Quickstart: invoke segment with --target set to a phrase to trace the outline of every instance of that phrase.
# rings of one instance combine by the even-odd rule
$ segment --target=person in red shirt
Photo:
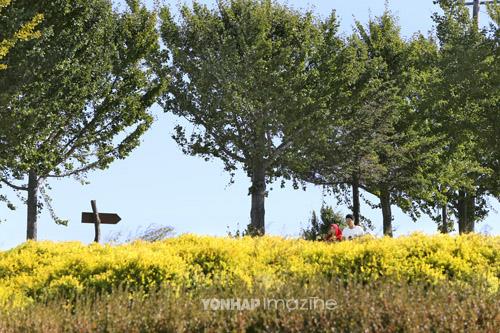
[[[334,241],[341,241],[342,239],[342,232],[338,225],[336,224],[332,224],[330,230],[326,236],[325,239],[325,241],[329,242]]]

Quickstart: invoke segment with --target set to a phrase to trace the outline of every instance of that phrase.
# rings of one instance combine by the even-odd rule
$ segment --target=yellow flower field
[[[149,289],[164,286],[177,290],[191,290],[216,285],[226,288],[245,286],[249,288],[257,284],[261,287],[277,287],[293,280],[305,284],[317,278],[340,281],[366,282],[385,279],[396,281],[435,284],[449,282],[462,286],[482,284],[488,291],[498,291],[500,282],[500,237],[476,235],[452,236],[442,235],[430,236],[415,234],[410,236],[397,238],[365,239],[331,244],[276,237],[248,238],[209,237],[185,235],[155,243],[139,242],[117,246],[92,244],[86,245],[76,242],[59,243],[49,242],[28,242],[8,251],[0,252],[0,303],[3,307],[22,306],[53,295],[82,293],[89,290],[110,291],[117,287]]]

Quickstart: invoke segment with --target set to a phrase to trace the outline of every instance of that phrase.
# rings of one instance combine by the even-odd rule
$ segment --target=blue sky
[[[158,120],[144,136],[141,145],[126,160],[114,162],[109,169],[90,173],[88,179],[90,185],[83,185],[72,179],[52,181],[50,193],[56,213],[61,217],[71,220],[68,226],[55,225],[46,209],[39,217],[38,240],[68,241],[75,240],[87,243],[93,240],[93,225],[81,224],[81,211],[90,211],[90,199],[96,199],[100,212],[117,212],[123,219],[118,225],[102,225],[102,233],[105,238],[112,233],[121,232],[126,235],[152,224],[168,225],[173,226],[177,234],[189,232],[198,234],[225,235],[228,229],[234,232],[238,227],[242,229],[249,223],[250,199],[248,195],[249,181],[243,172],[237,173],[234,184],[229,185],[230,177],[223,170],[222,163],[216,160],[207,162],[200,158],[183,155],[171,136],[174,126],[180,121],[176,117],[164,113],[156,106],[152,109]],[[337,205],[334,197],[324,196],[321,188],[309,186],[306,191],[292,189],[290,184],[283,190],[276,183],[266,202],[266,221],[268,233],[287,236],[297,236],[301,228],[306,226],[312,210],[318,210],[324,201],[343,214],[348,212],[347,207]],[[351,33],[354,18],[366,23],[370,15],[374,16],[383,12],[385,0],[363,0],[349,1],[341,0],[317,1],[289,0],[289,4],[296,8],[312,8],[319,15],[326,16],[335,8],[341,21],[341,30],[347,34]],[[438,9],[431,0],[394,0],[389,2],[389,8],[399,17],[403,35],[409,37],[417,31],[427,33],[432,27],[431,15]],[[0,249],[10,248],[24,242],[26,230],[26,215],[25,208],[20,200],[15,200],[18,209],[12,212],[0,204],[0,217],[7,221],[0,224]],[[416,231],[435,234],[437,226],[427,218],[423,218],[416,223],[394,206],[396,236]],[[491,234],[500,234],[500,204],[492,199],[493,210],[485,221],[476,226],[476,231],[488,229]],[[381,211],[362,205],[362,213],[374,221],[376,234],[381,234],[382,220]],[[485,8],[481,8],[482,23],[486,21]],[[175,8],[177,1],[163,1]],[[16,199],[15,194],[8,192],[9,197]],[[206,0],[207,5],[215,2]]]

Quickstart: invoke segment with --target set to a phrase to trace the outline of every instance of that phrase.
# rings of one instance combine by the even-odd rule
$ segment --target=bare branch
[[[23,191],[27,191],[28,189],[27,187],[23,186],[19,186],[12,183],[6,179],[4,178],[0,178],[0,182],[4,183],[10,187],[16,190]]]

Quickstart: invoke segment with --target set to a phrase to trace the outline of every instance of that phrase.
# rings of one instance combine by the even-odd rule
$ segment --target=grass
[[[424,332],[488,332],[495,333],[500,331],[500,293],[486,293],[481,286],[458,288],[445,283],[434,286],[380,281],[362,284],[319,280],[305,284],[291,282],[277,289],[254,288],[250,290],[236,287],[214,286],[199,291],[186,290],[176,293],[166,287],[147,293],[140,291],[131,292],[123,288],[117,288],[110,293],[100,294],[90,292],[70,298],[60,297],[33,304],[27,307],[0,312],[0,332],[201,332]],[[260,305],[248,310],[216,310],[217,301],[205,307],[204,303],[211,299],[224,300],[238,299],[259,300]],[[315,297],[324,301],[331,300],[329,309],[319,301],[314,305],[308,301],[305,306],[303,301]],[[263,306],[265,299],[289,301],[288,306],[283,303],[273,303],[266,310]]]

